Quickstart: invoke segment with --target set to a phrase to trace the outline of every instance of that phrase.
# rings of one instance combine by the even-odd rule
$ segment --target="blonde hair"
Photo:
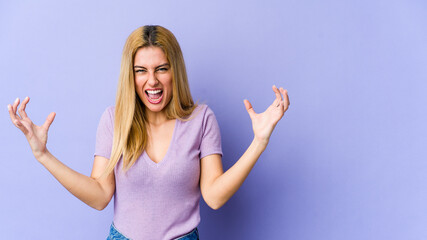
[[[123,50],[119,80],[116,97],[114,127],[112,151],[109,163],[105,170],[103,176],[111,174],[122,156],[123,168],[125,172],[135,163],[146,147],[148,141],[147,126],[147,120],[145,114],[145,106],[140,99],[135,89],[134,78],[134,58],[137,51],[142,48],[152,46],[161,48],[166,56],[172,72],[172,96],[170,101],[165,108],[166,117],[169,119],[178,119],[183,120],[192,113],[196,106],[193,101],[189,88],[184,60],[179,44],[173,34],[167,29],[163,27],[154,25],[147,25],[137,29],[130,34],[126,42]]]

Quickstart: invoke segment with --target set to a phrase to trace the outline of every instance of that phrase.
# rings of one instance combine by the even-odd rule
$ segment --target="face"
[[[134,66],[135,86],[137,94],[146,107],[146,111],[157,112],[162,112],[172,97],[172,71],[170,70],[170,66],[162,49],[158,47],[145,47],[138,50],[136,53],[134,61]]]

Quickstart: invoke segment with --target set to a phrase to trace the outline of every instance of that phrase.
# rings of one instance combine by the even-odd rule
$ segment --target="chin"
[[[146,109],[152,112],[162,112],[165,108],[154,107],[150,107],[146,106]]]
[[[146,110],[148,110],[152,112],[158,113],[159,112],[164,112],[166,109],[168,105],[169,104],[163,104],[165,103],[161,102],[157,104],[153,104],[149,102],[143,102],[143,103],[145,106]]]

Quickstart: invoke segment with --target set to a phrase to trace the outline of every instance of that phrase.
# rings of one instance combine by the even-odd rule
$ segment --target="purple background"
[[[76,171],[89,175],[92,167],[96,128],[104,108],[114,103],[123,44],[132,30],[144,24],[160,24],[170,29],[176,36],[184,52],[193,97],[208,104],[215,112],[222,132],[225,170],[229,168],[247,148],[253,135],[250,121],[243,104],[243,98],[249,98],[257,112],[264,110],[273,100],[271,85],[284,86],[289,92],[291,105],[283,120],[278,124],[268,147],[241,188],[229,202],[218,211],[210,210],[202,200],[200,232],[202,239],[427,239],[427,115],[425,106],[427,102],[427,5],[425,1],[207,1],[132,1],[118,3],[99,1],[4,1],[0,2],[0,105],[3,109],[0,119],[1,132],[0,225],[2,239],[105,239],[113,216],[113,203],[100,212],[89,207],[70,194],[34,159],[24,136],[11,123],[5,106],[17,98],[32,97],[26,111],[36,124],[41,124],[50,112],[55,111],[57,116],[50,130],[48,147],[55,156]]]

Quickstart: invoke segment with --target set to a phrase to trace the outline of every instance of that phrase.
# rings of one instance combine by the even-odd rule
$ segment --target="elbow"
[[[99,211],[102,211],[103,210],[108,206],[109,202],[110,201],[103,201],[101,202],[102,201],[88,205],[91,207]]]
[[[113,196],[114,192],[111,192],[107,194],[100,194],[89,204],[88,205],[95,209],[99,211],[101,211],[106,208],[109,204]]]
[[[217,210],[223,206],[219,204],[215,205],[208,205],[211,209],[216,210]]]
[[[101,211],[105,209],[108,205],[109,204],[96,204],[98,205],[90,206],[93,208],[99,211]]]
[[[220,209],[228,200],[230,198],[228,197],[224,194],[223,193],[212,188],[208,188],[204,187],[206,188],[201,188],[201,192],[203,197],[203,199],[205,202],[211,209],[216,210]]]
[[[98,206],[93,206],[93,208],[99,211],[103,211],[101,210],[105,209],[106,205],[105,206],[103,205],[96,205]]]
[[[206,203],[211,209],[216,210],[220,209],[225,203],[225,202],[217,200],[207,200],[205,201]]]

